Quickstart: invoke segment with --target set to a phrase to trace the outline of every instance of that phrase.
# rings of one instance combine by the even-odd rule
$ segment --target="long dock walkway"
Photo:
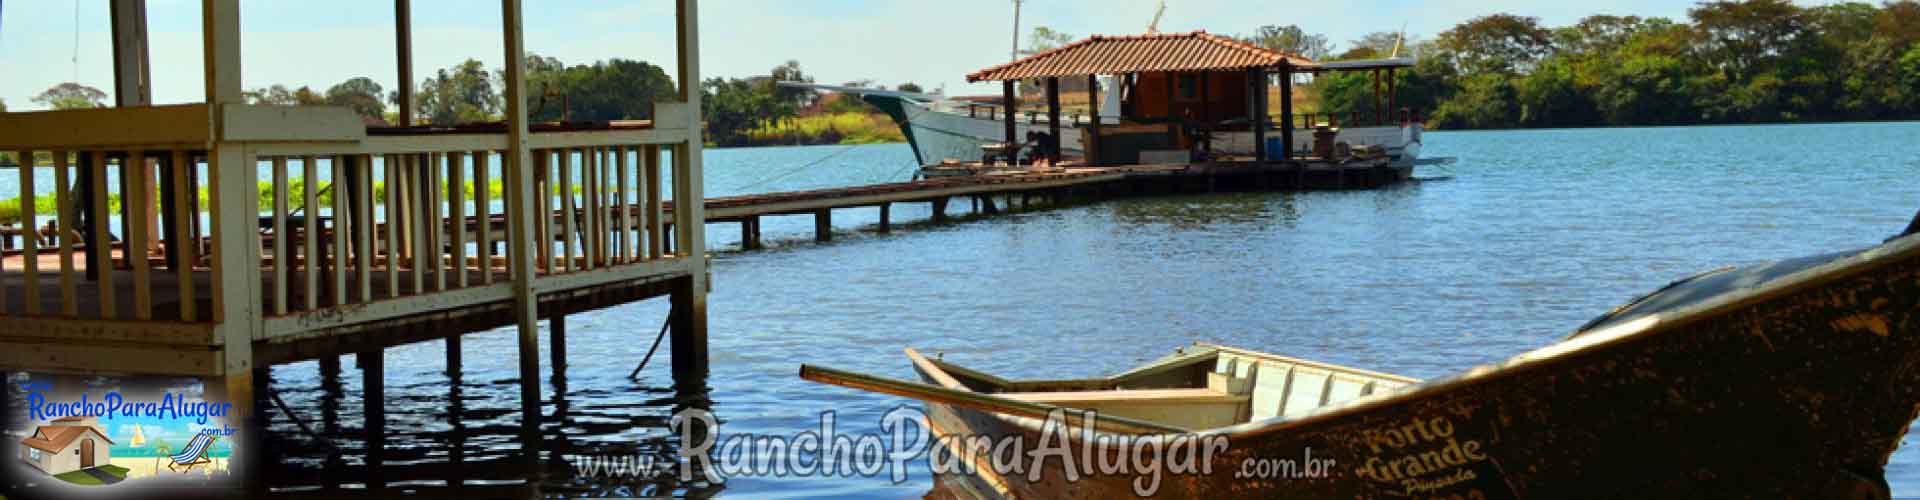
[[[879,207],[879,231],[886,232],[891,228],[890,205],[897,203],[931,203],[934,222],[943,222],[951,198],[972,198],[977,209],[989,214],[1035,195],[1047,198],[1088,191],[1103,192],[1106,187],[1119,186],[1127,193],[1201,192],[1249,190],[1361,189],[1377,187],[1409,179],[1412,168],[1391,166],[1384,159],[1340,164],[1299,162],[1279,163],[1232,162],[1098,167],[1071,167],[1032,171],[998,172],[859,186],[709,198],[705,200],[706,223],[740,223],[744,249],[761,248],[759,217],[814,214],[817,241],[831,240],[831,210],[844,208]],[[995,197],[1005,200],[996,205]]]

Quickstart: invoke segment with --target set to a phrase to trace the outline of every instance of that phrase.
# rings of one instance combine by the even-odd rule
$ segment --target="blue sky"
[[[955,93],[993,93],[991,87],[964,83],[965,73],[1006,61],[1011,42],[1011,0],[707,0],[701,4],[702,66],[705,77],[758,75],[791,58],[825,84],[868,79],[890,86],[909,81]],[[1355,0],[1344,4],[1299,0],[1169,0],[1161,31],[1205,30],[1227,34],[1246,33],[1263,24],[1298,24],[1309,31],[1326,34],[1339,45],[1371,31],[1394,31],[1404,22],[1410,35],[1428,37],[1471,17],[1501,12],[1540,17],[1548,25],[1566,25],[1592,13],[1683,18],[1691,2],[1684,0],[1624,0],[1585,2],[1558,0]],[[369,76],[392,90],[395,79],[393,13],[391,0],[242,0],[243,80],[248,89],[277,83],[321,89],[354,76]],[[12,111],[38,108],[28,100],[55,83],[73,80],[111,92],[111,38],[106,0],[0,0],[0,96]],[[670,0],[527,0],[527,49],[572,63],[617,57],[649,61],[674,71],[673,4]],[[413,0],[415,80],[473,56],[496,68],[502,59],[499,3],[486,0]],[[155,100],[160,104],[202,100],[199,0],[148,0]],[[1143,32],[1159,0],[1026,0],[1021,19],[1023,29],[1042,24],[1077,36]]]

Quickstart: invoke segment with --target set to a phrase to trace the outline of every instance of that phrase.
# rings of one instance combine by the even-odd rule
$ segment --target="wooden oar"
[[[991,395],[816,366],[803,364],[798,372],[801,379],[815,382],[917,399],[930,402],[1016,416],[1045,419],[1054,411],[1063,411],[1067,425],[1083,428],[1088,422],[1088,414],[1085,410],[1010,399]],[[1093,428],[1101,431],[1131,434],[1189,433],[1186,429],[1117,416],[1099,415],[1091,421]]]

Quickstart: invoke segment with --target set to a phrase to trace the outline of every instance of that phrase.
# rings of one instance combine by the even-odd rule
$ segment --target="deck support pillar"
[[[879,204],[879,224],[878,231],[882,233],[886,233],[890,232],[890,204],[886,203]]]
[[[831,209],[821,209],[814,212],[816,241],[825,242],[832,240]]]
[[[683,205],[677,204],[674,214],[681,222],[677,235],[681,255],[690,260],[690,275],[674,284],[671,297],[673,314],[672,335],[672,370],[676,388],[683,392],[706,393],[709,360],[708,351],[707,296],[709,281],[703,225],[705,218],[702,190],[703,138],[699,127],[692,127],[687,141],[674,150],[673,195],[676,201],[687,200]],[[689,114],[687,123],[701,123],[702,101],[697,0],[676,0],[678,62],[679,96]]]
[[[1266,142],[1267,98],[1267,73],[1261,69],[1248,70],[1248,100],[1249,114],[1248,118],[1251,123],[1254,139],[1255,165],[1267,162],[1269,155]]]
[[[754,250],[763,248],[762,242],[760,236],[760,221],[758,216],[749,216],[742,219],[741,223],[742,239],[742,248],[745,250]]]
[[[541,399],[538,381],[538,295],[534,292],[536,244],[551,246],[551,241],[535,242],[535,221],[550,223],[550,215],[538,213],[534,172],[536,168],[528,142],[529,131],[526,92],[523,10],[521,0],[502,0],[505,118],[507,125],[507,142],[502,175],[507,191],[509,277],[514,297],[512,313],[516,321],[522,422],[521,427],[522,462],[533,473],[530,481],[539,481],[537,462],[542,438],[539,430]]]
[[[1017,112],[1017,103],[1015,99],[1015,82],[1011,80],[1003,81],[1003,117],[1004,137],[1006,144],[1011,145],[1019,144],[1016,135],[1015,116]],[[1017,153],[1010,153],[1008,160],[1009,165],[1017,163]]]
[[[556,379],[560,378],[560,373],[566,366],[566,315],[561,313],[550,313],[549,317],[550,365]]]
[[[319,376],[323,385],[327,384],[329,380],[337,380],[341,370],[340,357],[335,355],[322,356],[317,360],[318,366]]]
[[[998,210],[991,195],[983,195],[978,198],[982,210],[987,214],[997,214]]]
[[[942,223],[946,222],[946,211],[949,200],[948,198],[937,198],[931,201],[931,213],[932,221],[936,223]]]
[[[1099,83],[1098,76],[1089,74],[1087,77],[1090,123],[1083,157],[1088,165],[1101,165],[1099,152],[1101,143],[1102,119],[1100,111],[1101,89]]]
[[[708,366],[708,356],[704,300],[696,300],[703,290],[696,289],[697,282],[690,277],[674,281],[671,292],[671,349],[673,374],[676,387],[686,387],[697,385],[704,389]]]
[[[446,368],[445,372],[450,376],[457,378],[461,372],[462,364],[462,344],[460,335],[455,335],[447,338],[444,345],[446,362]]]
[[[358,353],[355,362],[362,371],[363,381],[363,408],[365,436],[366,485],[367,489],[376,491],[384,488],[385,484],[383,470],[385,439],[384,367],[383,350],[377,349]]]
[[[1281,125],[1282,147],[1286,149],[1282,153],[1282,159],[1291,160],[1294,155],[1293,79],[1293,71],[1291,63],[1283,63],[1279,71],[1281,86]],[[1262,96],[1266,95],[1263,87]]]
[[[1058,145],[1060,136],[1061,107],[1059,97],[1059,82],[1058,77],[1047,77],[1045,81],[1045,86],[1049,123],[1048,128],[1050,140]],[[1061,153],[1058,147],[1052,147],[1048,153],[1048,160],[1050,164],[1056,164],[1060,161]],[[989,199],[989,210],[991,214],[991,200]]]

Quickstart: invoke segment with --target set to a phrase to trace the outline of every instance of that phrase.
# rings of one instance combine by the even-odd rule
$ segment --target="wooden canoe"
[[[1888,498],[1883,467],[1920,411],[1920,236],[1907,235],[1872,248],[1715,271],[1681,280],[1604,315],[1559,342],[1498,362],[1427,382],[1383,373],[1213,345],[1198,345],[1117,376],[1089,380],[1010,381],[907,351],[924,382],[854,382],[803,366],[802,378],[926,399],[929,426],[936,436],[1019,438],[1031,446],[1051,432],[1037,415],[1055,407],[1098,410],[1095,429],[1070,426],[1070,448],[1119,436],[1225,437],[1231,445],[1211,455],[1211,472],[1159,475],[1155,495],[1200,498]],[[987,466],[969,475],[971,489],[990,496],[1106,498],[1134,496],[1147,477],[1137,473],[1073,474],[1057,459],[1025,473],[998,473]],[[1304,459],[1308,452],[1334,465],[1319,477],[1250,475],[1242,464]],[[933,453],[984,461],[953,439],[940,442]],[[1123,446],[1092,455],[1129,453]]]

